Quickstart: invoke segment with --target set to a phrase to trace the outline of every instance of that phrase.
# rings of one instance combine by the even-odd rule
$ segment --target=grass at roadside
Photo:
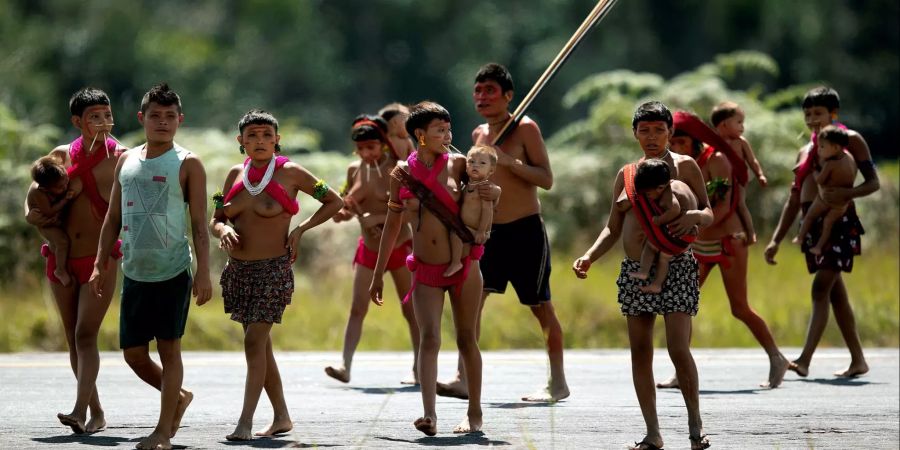
[[[569,267],[574,257],[559,257],[554,262],[551,283],[555,306],[564,329],[566,348],[626,347],[627,343],[625,323],[619,312],[614,281],[618,272],[619,256],[610,255],[594,265],[588,280],[576,280]],[[282,323],[274,328],[273,339],[277,348],[285,350],[337,350],[341,348],[345,323],[349,311],[351,270],[349,263],[313,280],[299,273],[293,303],[288,307]],[[800,252],[786,243],[782,248],[777,266],[767,266],[761,257],[762,246],[756,246],[751,253],[749,293],[752,305],[768,323],[780,346],[802,346],[810,311],[809,298],[811,276],[807,274]],[[865,346],[898,346],[900,342],[900,287],[898,281],[898,255],[896,246],[875,247],[871,244],[864,256],[858,259],[853,273],[845,278],[858,323],[859,333]],[[57,312],[45,285],[32,281],[15,290],[7,286],[0,297],[0,351],[65,350]],[[507,294],[490,296],[483,317],[481,347],[485,349],[538,348],[542,345],[541,332],[527,308],[520,306],[510,288]],[[694,322],[693,345],[697,347],[754,347],[756,341],[742,323],[732,318],[717,270],[702,289],[700,312]],[[192,306],[183,348],[193,350],[240,350],[242,345],[241,328],[223,313],[220,292],[216,285],[213,301],[202,307]],[[410,348],[408,335],[391,282],[387,281],[387,301],[384,307],[370,306],[359,350],[399,350]],[[118,302],[115,298],[101,330],[100,348],[115,351],[118,347]],[[823,337],[822,346],[842,346],[843,342],[833,320]],[[454,348],[452,321],[447,304],[443,327],[445,348]],[[665,345],[660,319],[656,338],[659,345]]]

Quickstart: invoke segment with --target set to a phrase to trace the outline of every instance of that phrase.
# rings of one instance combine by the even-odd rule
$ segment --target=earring
[[[242,155],[243,154],[245,153],[245,149],[243,145],[240,145],[239,147],[239,151]]]
[[[424,136],[420,136],[418,141],[419,145],[419,147],[425,147],[426,145],[424,138]]]
[[[277,152],[281,152],[282,149],[281,148],[280,144],[275,144],[275,151]]]
[[[383,145],[382,148],[382,153],[388,153],[389,149],[390,148],[386,145]]]

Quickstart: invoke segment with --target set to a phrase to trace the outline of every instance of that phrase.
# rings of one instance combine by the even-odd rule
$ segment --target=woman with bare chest
[[[342,207],[342,201],[337,193],[303,167],[280,155],[278,123],[274,116],[262,110],[251,110],[239,121],[241,152],[249,155],[244,163],[233,167],[226,177],[223,192],[215,197],[215,213],[210,225],[211,233],[220,239],[220,246],[230,255],[220,280],[226,313],[243,326],[247,373],[242,413],[234,432],[225,437],[229,440],[251,440],[253,416],[263,387],[273,405],[274,417],[271,427],[255,435],[268,436],[289,431],[293,427],[284,398],[280,376],[273,352],[270,334],[273,323],[280,323],[285,308],[291,301],[294,284],[292,265],[296,259],[300,238],[304,232],[326,221]],[[295,196],[301,191],[323,203],[316,212],[288,233],[292,216],[300,211]]]
[[[351,129],[351,136],[360,159],[351,163],[348,168],[346,192],[344,196],[345,207],[334,217],[335,223],[357,218],[361,232],[354,258],[353,295],[349,318],[345,329],[342,366],[326,366],[325,371],[328,376],[345,383],[350,381],[352,360],[361,336],[363,322],[368,312],[369,300],[368,289],[378,257],[378,248],[388,209],[390,171],[397,165],[397,159],[393,145],[388,136],[388,124],[380,117],[361,115],[354,120]],[[391,274],[399,299],[405,298],[410,288],[411,275],[406,266],[406,259],[412,249],[410,226],[404,224],[400,226],[399,244],[393,248],[386,269]],[[419,332],[411,303],[406,302],[401,305],[402,314],[407,322],[414,352],[414,359],[411,377],[400,382],[403,384],[418,384],[417,368],[418,336]]]

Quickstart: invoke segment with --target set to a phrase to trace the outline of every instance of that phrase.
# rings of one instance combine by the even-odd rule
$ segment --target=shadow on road
[[[132,441],[130,438],[116,436],[89,434],[84,434],[80,435],[74,434],[66,435],[44,437],[39,437],[31,438],[32,441],[48,444],[69,444],[76,443],[89,445],[114,447],[119,445],[119,443]]]
[[[784,381],[822,384],[840,386],[863,386],[871,384],[885,384],[883,383],[874,383],[856,378],[817,378],[813,379],[809,378],[803,378],[805,379],[787,380]]]
[[[309,448],[332,447],[336,447],[339,445],[333,444],[311,443],[305,443],[282,439],[260,438],[256,438],[249,441],[219,441],[220,444],[228,446],[243,446],[255,448]]]
[[[341,389],[359,392],[366,394],[387,394],[411,392],[420,392],[419,385],[408,385],[410,386],[398,387],[362,387],[344,386],[338,387]]]
[[[513,409],[532,408],[539,407],[562,406],[562,403],[534,402],[496,402],[492,403],[482,403],[486,408],[509,409]]]
[[[474,432],[476,433],[463,434],[450,437],[423,437],[418,439],[412,440],[399,439],[381,436],[375,436],[376,439],[392,442],[400,442],[412,444],[418,444],[424,446],[447,447],[470,445],[497,446],[504,446],[511,445],[508,441],[492,440],[486,437],[483,432]]]
[[[711,395],[722,394],[726,395],[733,394],[756,394],[762,391],[768,391],[771,389],[763,388],[756,388],[752,389],[726,390],[700,390],[699,393],[701,395]],[[680,390],[674,390],[674,392],[680,393]]]

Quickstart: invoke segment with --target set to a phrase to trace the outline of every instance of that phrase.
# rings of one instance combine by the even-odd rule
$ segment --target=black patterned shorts
[[[254,322],[281,323],[282,315],[287,305],[291,303],[291,299],[294,288],[294,278],[289,254],[282,256],[264,260],[246,261],[229,258],[220,280],[225,312],[231,314],[231,319],[246,325]]]
[[[809,251],[818,241],[821,235],[824,221],[824,215],[817,218],[809,232],[802,240],[801,249],[805,256],[808,272],[812,274],[820,270],[852,272],[854,257],[861,255],[861,235],[865,233],[863,227],[856,213],[855,204],[851,202],[845,213],[832,227],[831,235],[823,249],[821,255],[814,255]],[[804,217],[811,204],[811,202],[803,202],[802,209]]]
[[[656,275],[656,269],[655,264],[647,280],[640,280],[630,277],[627,273],[639,271],[641,262],[627,258],[622,261],[620,274],[616,282],[618,289],[618,298],[623,316],[636,316],[646,313],[658,314],[662,315],[675,312],[682,312],[694,316],[698,313],[699,298],[698,264],[691,251],[687,251],[670,259],[669,271],[662,287],[662,292],[658,294],[644,293],[638,289],[642,286],[649,285]]]

